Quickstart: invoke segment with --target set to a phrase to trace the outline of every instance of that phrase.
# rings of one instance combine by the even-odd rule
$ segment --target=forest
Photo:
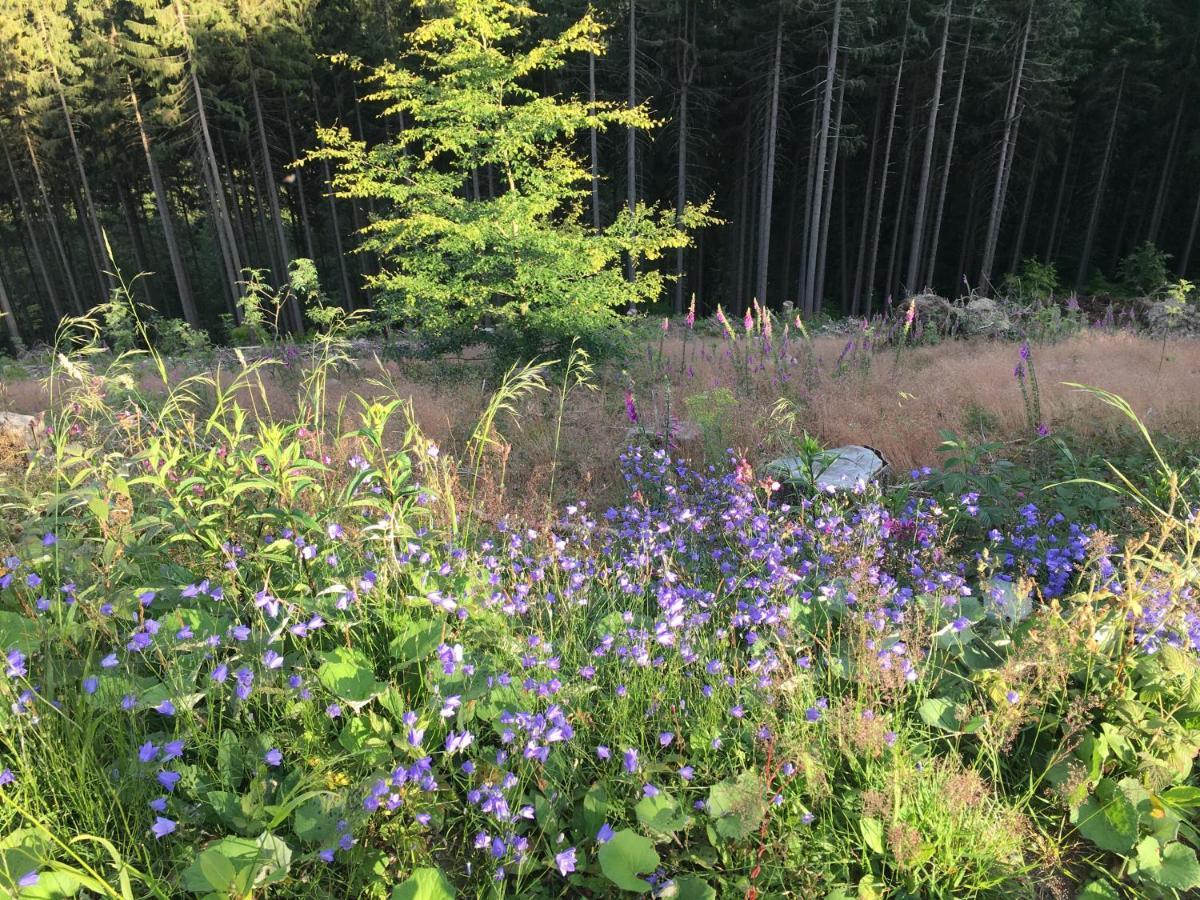
[[[704,228],[652,264],[666,276],[650,306],[680,314],[693,298],[702,311],[791,302],[806,314],[863,315],[926,287],[953,297],[973,289],[985,294],[1028,259],[1053,265],[1058,288],[1102,295],[1118,275],[1119,260],[1147,241],[1159,247],[1180,277],[1200,266],[1200,106],[1197,102],[1199,6],[1187,0],[802,0],[601,0],[592,7],[601,30],[597,52],[573,53],[525,86],[539,94],[644,110],[650,127],[592,126],[573,135],[574,150],[592,176],[584,217],[598,229],[642,201],[681,216],[687,204],[711,202]],[[294,259],[312,259],[324,293],[346,308],[378,309],[388,260],[362,244],[372,222],[387,214],[387,198],[337,189],[329,157],[312,154],[321,128],[343,127],[366,144],[386,142],[406,129],[405,115],[382,102],[363,74],[383,64],[407,65],[406,37],[435,3],[341,0],[0,0],[0,300],[7,341],[19,347],[50,339],[61,316],[82,313],[111,298],[115,271],[136,275],[137,298],[158,313],[227,340],[248,283],[283,286]],[[523,26],[528,44],[563,31],[589,10],[581,1],[543,0]],[[504,187],[494,165],[483,162],[454,188],[465,198],[495,197]]]

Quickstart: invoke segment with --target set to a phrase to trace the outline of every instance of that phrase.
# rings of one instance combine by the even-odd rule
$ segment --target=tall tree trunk
[[[1007,178],[1010,167],[1010,155],[1015,152],[1013,134],[1018,122],[1027,50],[1032,28],[1033,6],[1032,1],[1028,10],[1019,52],[1010,88],[990,213],[979,274],[979,288],[987,293],[989,288],[1006,197]]]
[[[676,180],[676,225],[680,227],[687,200],[687,158],[689,138],[689,91],[696,67],[691,36],[690,4],[685,0],[683,5],[682,42],[680,70],[680,96],[677,167]],[[674,287],[674,311],[676,315],[682,314],[684,308],[685,288],[684,269],[686,252],[684,246],[676,249],[676,279]]]
[[[1077,128],[1077,120],[1072,122],[1072,127],[1066,147],[1049,230],[1049,235],[1046,243],[1045,260],[1049,262],[1054,259],[1057,239],[1066,192],[1068,175],[1070,168],[1071,157]]]
[[[1019,271],[1028,225],[1038,181],[1043,148],[1043,138],[1039,136],[1036,146],[1029,184],[1027,189],[1017,234],[1014,245],[1009,271],[1014,273]]]
[[[867,169],[867,179],[863,196],[863,208],[855,269],[854,288],[849,300],[850,312],[853,316],[862,313],[864,292],[863,281],[869,231],[874,193],[874,182],[883,108],[883,94],[879,93],[877,99],[872,129],[871,146]]]
[[[805,311],[816,310],[819,306],[817,283],[823,280],[819,272],[820,236],[823,231],[822,222],[826,212],[825,192],[826,164],[829,143],[834,83],[836,79],[838,48],[841,20],[841,0],[835,0],[822,104],[821,121],[814,175],[814,201],[812,205],[812,219],[808,227],[808,241],[804,291],[802,300]]]
[[[843,115],[846,80],[845,64],[843,63],[842,77],[838,87],[838,95],[834,125],[831,137],[832,147],[828,170],[828,180],[825,190],[817,264],[817,272],[815,285],[813,306],[817,312],[823,310],[827,251],[833,198],[836,180]]]
[[[926,261],[924,278],[917,280],[927,283],[932,283],[936,276],[936,267],[944,210],[955,146],[961,104],[973,33],[974,16],[972,8],[955,97],[952,109],[950,126],[942,168],[937,202],[935,207],[932,232],[929,241],[929,249]]]
[[[1093,201],[1076,278],[1076,288],[1082,288],[1090,272],[1093,247],[1109,171],[1116,127],[1121,105],[1126,68],[1123,64],[1119,82],[1117,95],[1114,103],[1098,180],[1093,197]]]
[[[930,105],[920,177],[917,192],[917,204],[912,226],[912,237],[907,272],[907,288],[914,292],[920,290],[920,262],[922,258],[922,241],[925,235],[925,220],[930,188],[930,180],[938,114],[940,105],[947,46],[952,12],[953,0],[947,0],[941,40],[938,52],[934,88]]]
[[[231,296],[240,298],[242,291],[241,281],[242,261],[239,253],[231,219],[222,187],[222,178],[217,165],[216,154],[209,127],[203,94],[189,43],[188,57],[186,62],[191,90],[196,107],[198,129],[201,140],[200,155],[210,193],[210,203],[215,218],[214,230],[218,231],[224,266]],[[172,0],[182,34],[189,35],[185,17],[179,0]],[[239,325],[241,321],[240,311],[235,303],[232,311],[235,320]]]
[[[302,171],[298,167],[289,175],[293,176],[291,180],[298,207],[300,223],[300,230],[307,257],[316,263],[317,255],[307,207]],[[292,160],[298,160],[299,156],[286,93],[283,97],[286,130],[288,136],[290,153]]]
[[[73,310],[78,315],[82,315],[84,310],[70,260],[67,255],[65,246],[59,231],[53,207],[50,202],[46,187],[28,129],[23,119],[21,125],[35,178],[54,245],[62,267],[63,275],[67,283],[69,296]]]
[[[774,57],[768,114],[766,118],[764,134],[764,169],[762,179],[762,197],[759,213],[758,269],[755,296],[763,305],[767,306],[767,295],[775,170],[782,54],[783,14],[781,5],[777,14]]]
[[[749,135],[751,130],[747,127],[744,131],[742,158],[743,165],[737,207],[737,261],[735,282],[733,291],[734,297],[734,307],[739,313],[744,302],[744,288],[747,265],[748,228],[751,216],[750,212],[749,183],[750,179],[749,162],[751,148]]]
[[[816,149],[819,138],[819,104],[816,98],[816,90],[821,83],[817,80],[814,84],[814,97],[811,104],[810,121],[808,132],[809,139],[806,158],[804,207],[799,272],[796,294],[802,313],[807,316],[813,313],[812,305],[806,305],[804,297],[806,292],[808,265],[807,252],[810,230],[813,219],[813,202],[815,193]]]
[[[346,257],[343,247],[337,204],[328,161],[322,159],[322,175],[325,186],[335,253],[337,260],[341,285],[346,306],[351,309],[356,307],[355,293],[352,288],[346,263]],[[313,99],[315,120],[319,128],[322,123],[320,110],[317,104],[317,94],[315,83],[310,82]]]
[[[965,283],[967,279],[967,272],[973,257],[974,242],[978,205],[979,183],[980,174],[977,170],[971,176],[969,182],[967,210],[962,235],[962,241],[957,269],[958,273],[957,278],[964,282],[964,287],[969,287]]]
[[[1196,244],[1197,232],[1200,225],[1200,186],[1197,186],[1196,201],[1185,245],[1180,256],[1180,263],[1177,271],[1181,278],[1187,276],[1192,253]]]
[[[41,252],[40,245],[34,229],[34,220],[25,200],[6,142],[0,136],[0,143],[11,179],[21,218],[25,226],[28,239],[29,251],[32,256],[32,268],[35,268],[42,281],[54,320],[50,325],[54,327],[63,316],[62,307],[59,301],[56,287],[51,279]]]
[[[891,152],[907,47],[908,27],[911,4],[910,0],[905,7],[904,29],[900,57],[893,94],[880,180],[879,197],[875,216],[862,304],[864,314],[869,315],[871,311],[875,277],[889,169],[891,161]]]
[[[594,124],[590,129],[590,163],[591,185],[591,209],[593,229],[599,233],[601,225],[600,199],[598,165],[598,129]],[[594,53],[588,53],[589,99],[589,109],[594,112],[597,98],[596,91],[596,76],[595,69],[596,57]]]
[[[179,304],[184,319],[191,327],[200,328],[200,321],[195,304],[187,271],[176,236],[169,203],[159,168],[155,158],[133,83],[130,78],[129,83],[130,95],[141,142],[154,195],[160,224],[166,245],[179,300]]]
[[[19,326],[3,280],[3,273],[0,273],[0,319],[2,319],[14,349],[22,348],[24,344]]]
[[[898,253],[904,239],[910,190],[912,164],[912,150],[915,137],[916,105],[915,96],[906,127],[905,147],[902,166],[901,181],[898,192],[896,214],[893,226],[893,233],[889,251],[887,272],[884,283],[886,295],[890,297],[896,293],[896,282]]]
[[[287,285],[292,257],[283,225],[279,201],[266,133],[259,94],[257,90],[255,71],[251,63],[250,68],[251,93],[262,159],[263,173],[279,255],[283,268],[280,273],[281,283]],[[300,336],[304,333],[303,315],[298,299],[293,291],[287,290],[287,306],[292,331]]]
[[[631,126],[627,129],[626,144],[626,173],[627,205],[631,217],[635,211],[637,200],[637,129]],[[628,92],[628,105],[630,110],[637,107],[636,76],[637,32],[636,0],[630,0],[629,17],[629,33],[630,39],[627,86]],[[635,275],[635,264],[632,254],[626,254],[626,280],[633,282]]]
[[[124,183],[118,181],[113,188],[118,196],[133,251],[138,274],[136,283],[147,306],[154,306],[149,276],[153,274],[148,263],[148,258],[142,236],[139,221],[130,191]]]
[[[71,205],[74,211],[74,220],[79,230],[79,234],[86,258],[90,265],[99,294],[107,300],[113,295],[106,288],[108,281],[107,270],[112,263],[109,259],[104,243],[96,244],[83,198],[78,187],[73,181],[65,179],[70,191]]]
[[[1168,189],[1175,166],[1177,156],[1180,125],[1188,93],[1185,86],[1180,92],[1180,98],[1172,128],[1149,225],[1146,232],[1146,239],[1153,243],[1157,243],[1167,200]]]

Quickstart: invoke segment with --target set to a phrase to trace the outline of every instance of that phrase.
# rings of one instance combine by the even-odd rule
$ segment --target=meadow
[[[594,361],[581,351],[499,372],[470,351],[457,358],[364,352],[336,331],[255,360],[108,352],[83,320],[68,324],[44,371],[5,378],[4,408],[46,412],[47,441],[30,454],[10,447],[0,483],[0,695],[0,884],[23,897],[678,897],[1180,897],[1200,888],[1194,759],[1200,746],[1196,343],[1095,328],[1047,343],[946,340],[875,346],[858,331],[809,337],[763,315],[745,327],[677,321],[642,331],[619,361]],[[825,448],[848,441],[876,446],[892,463],[885,481],[831,494],[777,481],[765,463],[791,453],[820,468]]]

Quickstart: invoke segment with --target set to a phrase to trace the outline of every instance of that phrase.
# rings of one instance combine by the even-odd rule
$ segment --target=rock
[[[1150,305],[1146,312],[1146,317],[1151,329],[1158,334],[1183,336],[1200,333],[1200,309],[1194,305],[1171,299],[1156,302]]]
[[[880,478],[886,471],[888,464],[881,454],[871,448],[858,445],[849,445],[829,450],[812,464],[816,471],[815,488],[821,491],[852,491],[859,482],[867,484]],[[804,457],[793,456],[779,458],[769,463],[766,470],[780,480],[800,490],[809,489],[808,461]]]
[[[951,333],[961,311],[947,299],[932,293],[924,293],[908,299],[897,309],[897,315],[905,315],[909,304],[915,302],[917,320],[926,328],[931,328],[939,333]]]
[[[1002,336],[1013,329],[1012,319],[1002,303],[994,299],[983,297],[973,297],[961,309],[961,319],[964,330],[970,334],[984,336]]]
[[[46,431],[42,416],[31,416],[17,413],[0,411],[0,442],[6,445],[18,447],[24,449],[35,449],[46,440]]]

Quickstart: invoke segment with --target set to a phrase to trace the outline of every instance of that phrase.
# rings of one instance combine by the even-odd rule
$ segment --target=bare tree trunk
[[[1045,253],[1045,260],[1050,261],[1055,257],[1055,249],[1064,201],[1066,194],[1067,181],[1073,147],[1077,126],[1077,121],[1072,123],[1072,127],[1064,155],[1063,163],[1053,211]]]
[[[141,112],[139,102],[131,80],[129,80],[130,95],[158,213],[178,294],[181,312],[186,322],[193,327],[200,328],[200,321],[192,295],[190,283],[175,232],[168,199]]]
[[[933,229],[931,234],[924,278],[918,280],[929,284],[934,280],[942,226],[944,209],[952,163],[966,72],[970,53],[974,19],[972,9],[955,98],[952,109],[950,129],[948,134],[938,193],[938,198],[935,208]]]
[[[1186,277],[1193,250],[1195,246],[1198,228],[1200,224],[1200,187],[1198,187],[1196,203],[1192,217],[1186,243],[1181,254],[1180,263],[1177,271],[1180,277]]]
[[[765,307],[767,303],[771,228],[772,221],[778,114],[781,74],[783,19],[782,6],[778,10],[769,108],[764,133],[764,168],[762,180],[762,198],[759,213],[758,273],[755,295]]]
[[[880,180],[879,199],[875,214],[874,224],[862,305],[864,314],[869,315],[871,310],[883,215],[893,139],[907,46],[909,16],[911,8],[911,0],[908,1],[905,11],[905,29],[902,41],[901,54],[896,76]]]
[[[1001,221],[1006,198],[1005,194],[1011,154],[1015,151],[1013,131],[1017,127],[1027,50],[1032,27],[1033,5],[1032,1],[1028,10],[1018,57],[1009,94],[991,209],[979,273],[979,288],[985,291],[989,289]]]
[[[840,147],[846,80],[845,64],[843,63],[842,79],[839,84],[835,120],[831,138],[832,146],[821,225],[821,231],[817,262],[817,274],[814,295],[814,307],[818,313],[823,310],[827,251],[833,198],[835,186]]]
[[[744,300],[744,282],[747,268],[746,261],[748,238],[747,232],[750,219],[749,179],[750,131],[746,127],[742,155],[743,165],[737,209],[737,256],[736,277],[733,294],[735,306],[739,311]]]
[[[593,125],[590,129],[591,204],[592,222],[595,231],[599,232],[601,225],[601,220],[598,165],[598,129]],[[588,57],[589,91],[589,107],[594,113],[596,101],[596,78],[595,67],[596,59],[594,53],[589,52]]]
[[[150,288],[150,275],[153,274],[148,263],[148,258],[141,233],[140,225],[129,189],[123,182],[117,182],[114,187],[121,205],[122,213],[131,242],[138,274],[136,282],[145,303],[150,306],[154,306],[153,298]]]
[[[941,41],[938,52],[935,81],[930,107],[920,177],[917,194],[917,205],[912,227],[912,238],[907,273],[907,287],[911,292],[921,289],[919,270],[923,240],[925,235],[925,220],[930,188],[930,180],[938,114],[940,105],[947,46],[952,12],[953,0],[947,0]]]
[[[205,169],[210,192],[210,202],[215,216],[214,229],[218,231],[226,275],[232,296],[240,298],[242,262],[238,250],[217,164],[215,150],[209,128],[203,95],[189,41],[187,65],[190,84],[196,106],[198,130],[201,138],[201,162]],[[177,0],[172,0],[182,33],[189,34],[182,7]],[[234,303],[233,314],[236,322],[240,324],[240,312]]]
[[[963,235],[958,264],[958,273],[957,278],[966,282],[966,273],[972,260],[972,251],[974,247],[974,233],[978,211],[979,173],[975,171],[970,178],[968,194],[968,206],[962,234]]]
[[[637,130],[631,126],[627,129],[626,146],[627,207],[631,217],[635,211],[637,200]],[[636,74],[637,36],[636,0],[630,0],[629,17],[629,27],[630,43],[628,65],[628,105],[631,110],[637,107]],[[631,282],[635,279],[635,263],[632,255],[627,253],[625,263],[627,280]]]
[[[1187,97],[1187,91],[1185,87],[1180,93],[1180,100],[1173,123],[1170,137],[1149,226],[1146,233],[1146,239],[1153,243],[1157,242],[1166,205],[1168,189],[1174,170],[1177,157],[1178,141],[1181,120]]]
[[[1099,223],[1100,212],[1107,183],[1108,172],[1111,160],[1116,126],[1120,110],[1126,69],[1123,65],[1119,82],[1117,96],[1114,104],[1098,181],[1095,191],[1076,278],[1076,287],[1081,288],[1090,273],[1091,259],[1096,231]]]
[[[687,200],[687,159],[689,136],[688,122],[690,85],[695,73],[696,64],[691,37],[690,5],[685,0],[683,7],[682,59],[680,65],[680,95],[678,148],[676,182],[676,225],[680,227]],[[682,314],[684,308],[685,286],[684,274],[685,258],[685,248],[679,247],[676,251],[676,279],[674,287],[674,311],[676,315]]]
[[[2,148],[18,204],[18,208],[27,233],[29,248],[32,258],[32,263],[44,285],[47,299],[54,317],[54,326],[63,317],[62,308],[59,302],[56,288],[49,275],[34,228],[34,221],[27,205],[5,141],[0,137],[0,148]]]
[[[282,284],[287,285],[292,257],[283,225],[274,174],[253,64],[250,64],[251,93],[263,165],[263,174],[279,255],[283,268],[279,276]],[[287,295],[287,307],[292,331],[299,336],[304,333],[303,314],[295,292],[288,290]]]
[[[814,201],[812,205],[812,219],[808,226],[808,239],[805,284],[802,299],[805,310],[816,310],[819,306],[817,283],[823,280],[819,272],[820,236],[823,231],[822,220],[826,214],[825,190],[826,168],[834,84],[837,72],[837,61],[841,19],[841,0],[835,0],[822,105],[821,121],[814,175]]]
[[[889,251],[887,272],[884,283],[886,295],[890,297],[896,293],[897,262],[899,249],[904,240],[907,212],[910,193],[912,150],[915,137],[916,104],[915,97],[907,122],[901,181],[898,194],[895,220],[893,224],[893,233]]]
[[[70,261],[60,234],[53,209],[48,194],[29,132],[23,119],[21,125],[35,178],[55,247],[63,269],[63,275],[66,280],[73,310],[78,315],[82,315],[84,310]]]
[[[813,208],[816,152],[818,138],[819,118],[818,120],[819,106],[815,96],[818,81],[814,86],[814,97],[811,106],[810,123],[808,131],[809,140],[805,176],[805,190],[803,224],[801,239],[802,250],[799,260],[799,275],[797,287],[797,297],[802,312],[807,316],[813,313],[812,307],[805,304],[804,297],[807,281],[808,262],[806,253],[813,216]]]
[[[299,212],[301,231],[307,257],[316,263],[317,255],[309,217],[302,172],[298,167],[291,174],[295,176],[292,180]],[[290,114],[290,107],[285,93],[283,97],[286,130],[288,135],[290,153],[293,160],[299,159],[295,135]]]
[[[20,329],[3,280],[2,273],[0,273],[0,318],[4,323],[15,350],[24,346]]]
[[[871,219],[876,162],[883,107],[883,95],[879,94],[877,98],[871,141],[871,148],[867,169],[867,179],[863,196],[863,210],[861,218],[861,226],[855,270],[855,278],[853,292],[850,297],[849,312],[853,315],[858,315],[862,310],[864,267],[868,241],[868,224]]]
[[[335,253],[337,260],[341,285],[346,306],[351,309],[355,308],[355,294],[351,286],[342,240],[337,204],[328,161],[322,159],[322,174],[325,186]],[[318,127],[321,127],[321,115],[316,99],[317,95],[315,84],[311,84],[314,107],[314,114]]]
[[[1015,240],[1011,262],[1009,268],[1009,272],[1018,272],[1021,262],[1021,254],[1023,249],[1034,196],[1036,191],[1043,148],[1043,138],[1039,136],[1036,146],[1029,183],[1026,193],[1017,235]]]

